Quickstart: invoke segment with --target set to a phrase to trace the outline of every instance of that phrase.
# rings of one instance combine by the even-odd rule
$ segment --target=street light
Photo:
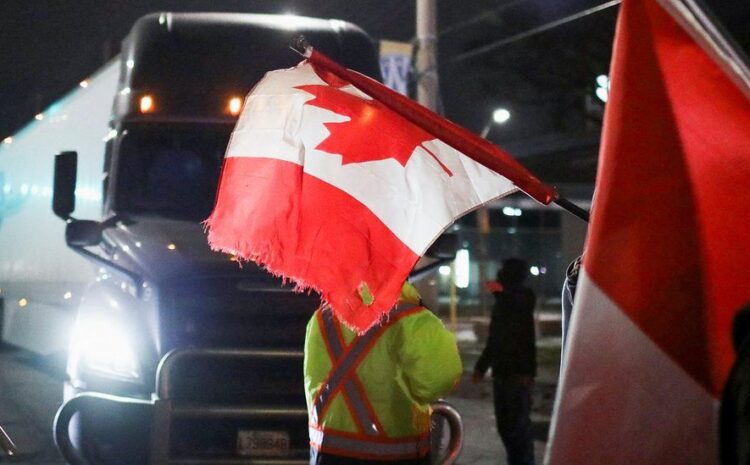
[[[510,119],[511,115],[510,111],[505,108],[498,108],[493,111],[491,120],[487,122],[481,133],[481,138],[486,138],[490,131],[493,124],[504,124]]]
[[[504,108],[497,108],[493,113],[493,121],[498,124],[503,124],[509,120],[511,115],[510,111]]]

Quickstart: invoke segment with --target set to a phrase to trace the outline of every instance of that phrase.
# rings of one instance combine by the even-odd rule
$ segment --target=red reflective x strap
[[[318,425],[320,419],[324,417],[326,412],[337,392],[341,390],[348,408],[360,432],[372,436],[384,435],[384,431],[368,399],[361,383],[356,373],[356,369],[374,344],[384,332],[386,328],[403,317],[421,310],[421,307],[402,307],[394,310],[390,313],[388,321],[372,328],[362,335],[357,337],[346,347],[338,324],[333,317],[332,312],[327,308],[322,309],[317,313],[319,327],[333,365],[326,381],[322,384],[314,401],[311,413],[312,425]]]

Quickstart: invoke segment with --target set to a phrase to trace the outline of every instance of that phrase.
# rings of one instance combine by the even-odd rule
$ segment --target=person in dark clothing
[[[524,260],[512,258],[504,260],[497,277],[502,289],[494,293],[495,299],[487,344],[475,367],[473,381],[479,382],[490,367],[492,368],[495,412],[498,432],[505,447],[509,465],[534,465],[533,439],[531,433],[531,399],[533,383],[537,368],[533,311],[535,306],[536,298],[534,292],[523,285],[528,273],[528,266]]]
[[[721,399],[719,429],[720,437],[720,465],[750,465],[750,303],[739,311],[734,318],[732,330],[732,340],[737,357],[724,388]]]

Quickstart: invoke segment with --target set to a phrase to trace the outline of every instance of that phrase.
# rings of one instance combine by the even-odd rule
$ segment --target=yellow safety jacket
[[[379,324],[360,336],[339,322],[328,307],[319,308],[308,323],[305,343],[304,376],[310,424],[310,445],[320,452],[366,460],[406,460],[420,458],[429,452],[430,404],[450,391],[460,378],[462,367],[454,337],[430,311],[420,305],[419,295],[412,286],[405,287],[400,304]]]

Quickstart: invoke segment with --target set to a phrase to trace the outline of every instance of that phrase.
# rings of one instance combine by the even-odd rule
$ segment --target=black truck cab
[[[122,46],[120,72],[104,160],[104,197],[102,222],[70,219],[75,176],[75,153],[59,154],[55,191],[55,212],[67,219],[67,244],[92,260],[99,272],[82,299],[71,339],[64,402],[55,424],[56,443],[68,461],[80,463],[308,463],[307,421],[301,371],[305,324],[318,304],[318,296],[297,293],[251,263],[239,265],[234,257],[210,251],[201,222],[210,215],[226,146],[246,93],[270,70],[294,66],[302,59],[288,48],[290,41],[302,33],[310,43],[349,68],[379,79],[376,51],[371,39],[358,27],[342,21],[275,15],[212,13],[157,13],[138,19]]]

